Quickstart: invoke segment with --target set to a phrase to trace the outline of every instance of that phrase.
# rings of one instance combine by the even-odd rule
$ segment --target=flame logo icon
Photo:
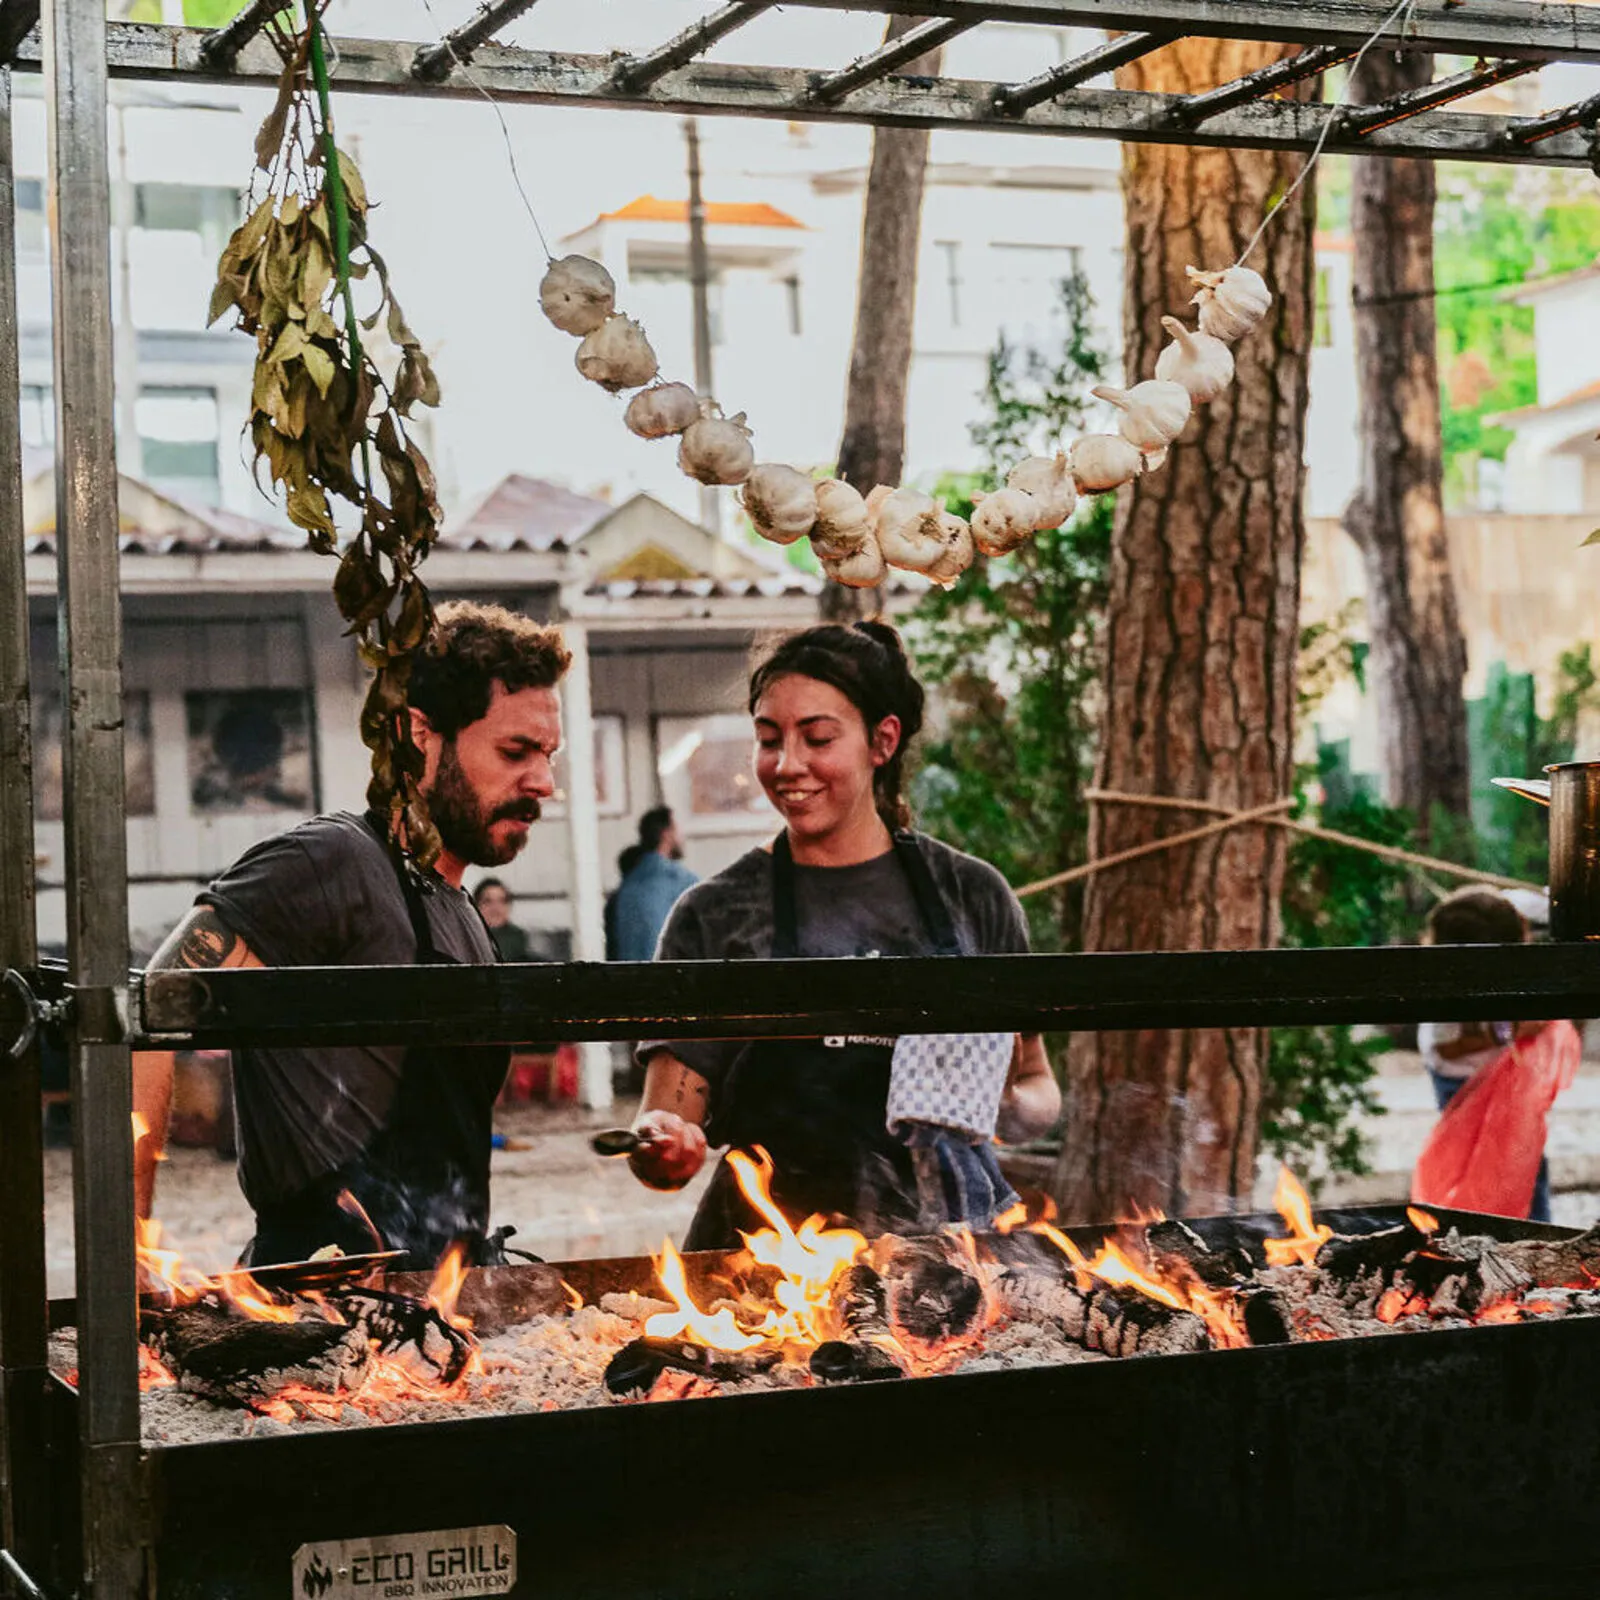
[[[314,1554],[302,1577],[301,1586],[308,1600],[316,1600],[330,1589],[334,1582],[334,1572],[322,1560],[319,1554]]]

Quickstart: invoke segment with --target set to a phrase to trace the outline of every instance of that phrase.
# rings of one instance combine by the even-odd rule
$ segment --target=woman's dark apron
[[[757,1041],[741,1052],[714,1097],[706,1132],[712,1143],[745,1149],[762,1146],[773,1159],[772,1194],[782,1211],[795,1222],[816,1213],[873,1234],[914,1229],[918,1216],[917,1184],[910,1151],[886,1127],[886,1109],[894,1038]],[[745,1199],[725,1158],[714,1172],[684,1242],[687,1249],[735,1249],[740,1235],[769,1225]],[[913,834],[896,833],[893,849],[911,889],[933,954],[962,954],[948,910]],[[800,955],[794,864],[786,833],[773,846],[773,959]]]
[[[482,1263],[498,1255],[487,1235],[493,1106],[506,1076],[510,1052],[505,1046],[429,1046],[407,1049],[387,1121],[363,1152],[288,1201],[258,1209],[257,1231],[245,1255],[246,1265],[305,1260],[325,1245],[336,1244],[348,1254],[383,1249],[407,1252],[401,1268],[429,1271],[456,1240],[465,1241],[470,1261]],[[394,852],[390,852],[417,944],[417,965],[461,964],[436,946],[426,908],[427,884]],[[369,813],[366,824],[388,845],[381,825]]]

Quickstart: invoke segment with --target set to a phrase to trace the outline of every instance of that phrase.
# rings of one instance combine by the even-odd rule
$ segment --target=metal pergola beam
[[[36,1043],[13,1060],[0,1048],[0,1355],[0,1541],[25,1568],[41,1569],[47,1547],[46,1475],[38,1466],[44,1449],[48,1340],[47,1286],[44,1242],[40,1056]],[[15,403],[0,404],[0,969],[29,967],[37,960],[30,708],[30,635],[25,565],[20,417]],[[0,65],[0,328],[15,330],[17,318],[11,70]],[[0,396],[18,394],[18,352],[15,338],[0,339]]]
[[[56,503],[64,713],[64,824],[69,972],[104,1012],[127,984],[128,921],[117,483],[115,456],[105,0],[46,0],[43,28],[52,225],[50,230],[56,436]],[[92,1032],[71,1047],[74,1148],[73,1176],[80,1395],[78,1418],[86,1593],[95,1599],[138,1595],[145,1581],[136,1301],[130,1059],[127,1044],[94,1042]]]
[[[981,1031],[1037,1031],[1400,1022],[1491,1014],[1511,1019],[1600,1014],[1600,955],[1584,944],[1472,946],[884,959],[871,962],[812,961],[607,963],[449,968],[311,968],[152,973],[143,980],[139,1012],[145,1036],[161,1047],[462,1043],[544,1037],[575,1039],[728,1038]]]
[[[821,76],[812,87],[809,98],[817,104],[834,104],[861,87],[884,78],[919,57],[941,47],[976,24],[969,22],[934,19],[918,25],[841,69]]]
[[[1451,103],[1487,88],[1537,70],[1539,63],[1519,60],[1506,60],[1463,71],[1421,87],[1409,90],[1380,103],[1358,108],[1346,108],[1340,115],[1340,126],[1344,131],[1366,134]]]
[[[1052,99],[1096,77],[1153,51],[1170,41],[1170,35],[1138,32],[1108,40],[1024,83],[996,88],[992,98],[996,110],[1008,117],[1019,116],[1034,106]]]
[[[1351,59],[1359,48],[1352,45],[1320,45],[1310,47],[1291,57],[1278,61],[1210,90],[1185,97],[1171,110],[1173,125],[1189,128],[1197,127],[1204,120],[1326,71]]]
[[[284,0],[253,0],[226,25],[211,32],[200,45],[201,55],[210,66],[230,71],[243,47],[262,30],[270,18],[285,9]]]
[[[631,95],[641,92],[672,71],[687,64],[725,36],[771,8],[775,0],[731,0],[715,12],[706,16],[660,47],[643,55],[625,58],[612,68],[612,79],[617,90]]]
[[[788,6],[822,10],[886,12],[1117,31],[1145,31],[1239,39],[1360,45],[1381,28],[1394,10],[1393,0],[1103,0],[874,0],[870,8],[860,0],[784,0]],[[1541,3],[1529,0],[1421,0],[1404,16],[1403,35],[1395,38],[1407,48],[1427,53],[1600,62],[1600,11],[1585,5]]]
[[[996,129],[1062,136],[1308,151],[1316,144],[1332,108],[1288,99],[1253,100],[1209,118],[1192,131],[1173,119],[1186,97],[1109,89],[1076,88],[1011,117],[996,110],[996,95],[1011,86],[978,80],[890,78],[865,85],[836,105],[818,105],[809,98],[815,75],[804,69],[692,61],[631,94],[617,88],[615,58],[485,46],[474,65],[474,76],[496,99],[508,104],[607,106],[691,115],[722,115],[934,128]],[[1587,133],[1574,127],[1527,144],[1517,142],[1517,131],[1534,120],[1445,111],[1424,113],[1364,135],[1332,130],[1325,146],[1332,152],[1587,167],[1592,143]],[[233,72],[215,70],[201,58],[202,30],[112,24],[108,58],[112,75],[149,81],[275,83],[281,66],[275,49],[259,38],[245,48]],[[407,42],[344,38],[337,40],[342,92],[470,98],[477,88],[453,78],[441,84],[420,85],[410,72],[416,46]],[[38,65],[38,49],[28,40],[18,53],[18,66]]]
[[[449,33],[437,43],[419,48],[413,60],[412,74],[420,81],[439,82],[447,78],[456,66],[469,61],[476,50],[512,21],[530,9],[537,0],[493,0],[482,5],[477,15]]]

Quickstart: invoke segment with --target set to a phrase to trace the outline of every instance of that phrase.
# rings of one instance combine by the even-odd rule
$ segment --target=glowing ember
[[[1326,1224],[1314,1224],[1307,1193],[1287,1167],[1282,1166],[1272,1200],[1291,1232],[1287,1238],[1265,1240],[1264,1244],[1268,1265],[1283,1266],[1298,1263],[1310,1266],[1322,1244],[1332,1236],[1333,1229]]]
[[[1531,1303],[1526,1307],[1520,1307],[1510,1301],[1503,1301],[1492,1305],[1479,1312],[1474,1320],[1480,1324],[1517,1323],[1524,1320],[1524,1309],[1531,1309]]]
[[[701,1310],[695,1303],[688,1287],[682,1258],[668,1238],[663,1243],[661,1255],[655,1259],[658,1279],[678,1310],[658,1313],[646,1320],[644,1332],[650,1337],[667,1339],[686,1335],[712,1348],[728,1351],[744,1351],[764,1343],[761,1334],[747,1332],[739,1327],[730,1308],[723,1307],[713,1314]]]
[[[1403,1317],[1428,1313],[1430,1308],[1426,1299],[1413,1291],[1395,1285],[1384,1291],[1376,1303],[1374,1314],[1380,1322],[1391,1325]]]
[[[1428,1212],[1415,1207],[1407,1206],[1406,1215],[1412,1226],[1425,1235],[1430,1235],[1437,1231],[1440,1225],[1438,1219]]]

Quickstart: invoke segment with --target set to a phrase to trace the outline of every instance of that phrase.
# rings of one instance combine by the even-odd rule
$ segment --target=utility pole
[[[701,187],[701,167],[697,120],[689,117],[684,124],[687,152],[688,190],[689,261],[694,339],[694,377],[697,394],[704,400],[713,398],[713,371],[708,299],[710,273],[705,236],[705,211]],[[717,486],[705,485],[700,488],[700,521],[720,538],[722,531],[721,498]]]

